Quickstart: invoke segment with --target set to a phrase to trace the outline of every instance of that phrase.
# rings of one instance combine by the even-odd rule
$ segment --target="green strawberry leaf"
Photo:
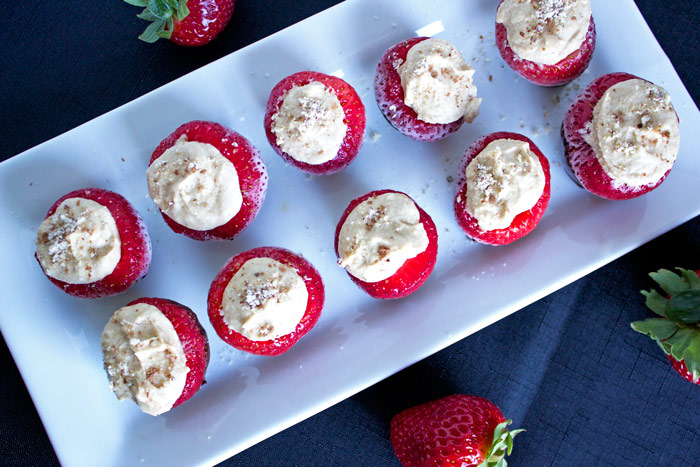
[[[145,8],[142,12],[137,15],[137,19],[138,18],[151,22],[158,21],[161,20],[153,14],[148,8]]]
[[[673,295],[666,305],[666,314],[669,319],[686,324],[691,324],[700,322],[700,290],[686,290]]]
[[[511,419],[499,424],[494,431],[493,443],[488,453],[486,453],[484,462],[478,467],[507,467],[505,456],[511,454],[513,446],[513,438],[518,434],[526,430],[521,429],[510,431],[506,427],[512,423]]]
[[[178,21],[182,21],[184,18],[188,16],[190,12],[187,6],[187,1],[183,0],[178,3],[177,9],[176,7],[175,17]]]
[[[663,317],[666,317],[666,307],[668,300],[662,296],[655,290],[651,289],[653,290],[640,292],[647,298],[645,303],[647,307],[657,314]]]
[[[667,319],[659,318],[649,318],[642,321],[638,321],[631,323],[631,327],[636,331],[647,335],[651,338],[657,341],[662,341],[669,338],[679,329],[679,325],[676,323]]]
[[[649,274],[652,278],[668,295],[672,296],[675,294],[689,289],[690,285],[680,276],[666,269],[660,269],[660,270]]]
[[[161,19],[166,19],[172,16],[173,12],[171,5],[169,0],[148,0],[148,8],[152,14]]]
[[[166,24],[166,20],[158,20],[151,23],[139,37],[139,39],[149,43],[153,43],[157,41],[161,37],[160,33],[164,28]]]
[[[164,29],[157,32],[159,38],[170,39],[173,29],[173,18],[171,17],[166,20],[166,24]]]
[[[681,268],[677,268],[681,273],[683,277],[689,284],[691,289],[700,289],[700,277],[695,271],[683,269]]]
[[[677,360],[684,360],[684,355],[687,349],[693,345],[693,340],[698,337],[697,332],[695,330],[687,328],[681,328],[672,336],[664,341],[669,345],[671,349],[670,355]]]
[[[142,7],[146,7],[148,2],[148,0],[123,0],[127,3],[134,6]]]

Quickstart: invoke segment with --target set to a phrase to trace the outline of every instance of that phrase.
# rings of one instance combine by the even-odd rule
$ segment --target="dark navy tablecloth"
[[[646,272],[664,267],[700,268],[700,220],[696,218],[586,277],[339,404],[223,462],[226,466],[311,465],[365,466],[397,465],[389,440],[389,420],[403,408],[453,393],[472,393],[492,399],[517,426],[529,430],[518,437],[511,461],[512,466],[700,466],[700,388],[677,377],[656,345],[628,327],[630,322],[648,316],[638,290],[653,286]],[[201,49],[185,49],[163,41],[149,46],[133,39],[144,26],[135,16],[135,9],[122,1],[31,0],[3,2],[0,17],[0,117],[1,128],[0,161],[100,115],[182,75],[339,2],[335,0],[238,0],[232,22],[217,40]],[[0,345],[0,465],[52,465],[58,462],[3,339]],[[636,0],[640,9],[693,97],[700,103],[700,4],[695,0]]]

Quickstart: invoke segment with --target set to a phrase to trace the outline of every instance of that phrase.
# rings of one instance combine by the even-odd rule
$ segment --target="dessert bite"
[[[604,198],[617,200],[634,198],[650,191],[660,185],[669,173],[676,159],[680,144],[679,120],[671,101],[670,95],[661,87],[630,74],[624,73],[612,73],[600,77],[592,82],[572,103],[565,114],[562,129],[567,164],[578,182],[588,191]]]
[[[493,245],[501,245],[510,243],[530,233],[537,225],[545,212],[550,196],[550,173],[548,160],[530,139],[517,133],[497,132],[477,139],[465,153],[459,171],[454,204],[455,215],[459,225],[468,236],[478,242]]]
[[[153,153],[147,171],[148,190],[151,198],[160,210],[165,221],[173,231],[197,240],[230,240],[250,223],[256,216],[265,198],[268,177],[265,166],[256,148],[245,138],[236,132],[218,123],[205,121],[192,121],[182,125],[160,143]]]
[[[374,88],[377,104],[388,122],[400,132],[416,140],[430,142],[439,140],[458,130],[465,121],[471,123],[478,114],[481,99],[477,97],[477,89],[473,82],[474,69],[465,61],[459,51],[449,42],[441,39],[421,37],[404,40],[387,50],[378,63],[374,77]]]
[[[437,231],[431,217],[422,209],[406,193],[390,190],[377,190],[364,195],[352,201],[342,215],[336,229],[335,238],[335,249],[339,265],[345,269],[352,281],[374,298],[385,299],[401,298],[415,292],[427,279],[434,269],[437,253]]]
[[[353,87],[343,80],[339,78],[312,71],[303,71],[289,76],[278,83],[273,89],[267,103],[264,124],[267,138],[274,151],[290,164],[308,173],[315,174],[330,174],[341,170],[350,164],[358,154],[363,141],[366,119],[364,106]]]
[[[213,327],[224,342],[240,350],[259,355],[276,356],[287,351],[316,324],[322,311],[324,300],[324,287],[320,274],[307,260],[283,248],[271,247],[259,247],[239,254],[229,259],[213,280],[208,295],[208,315]]]
[[[143,219],[128,201],[119,194],[106,190],[94,188],[87,188],[71,192],[61,197],[52,205],[37,231],[35,256],[47,278],[55,285],[70,295],[83,298],[100,298],[124,292],[148,272],[151,260],[151,242]]]
[[[496,43],[503,59],[516,73],[535,84],[546,86],[558,86],[568,83],[582,74],[590,63],[595,46],[596,31],[589,0],[502,0],[498,8],[496,18]]]
[[[116,311],[105,326],[101,337],[104,365],[110,384],[110,389],[120,400],[133,400],[143,412],[154,416],[166,412],[191,398],[201,388],[210,356],[208,338],[195,313],[190,309],[174,301],[158,298],[141,298]]]

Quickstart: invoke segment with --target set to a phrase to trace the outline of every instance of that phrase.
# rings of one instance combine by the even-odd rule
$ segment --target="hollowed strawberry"
[[[554,65],[548,65],[537,63],[521,58],[511,49],[508,40],[506,27],[500,23],[495,24],[496,43],[503,59],[515,72],[532,83],[543,86],[558,86],[566,84],[580,76],[588,66],[592,58],[595,47],[596,33],[594,20],[592,15],[584,41],[578,49]]]
[[[510,243],[530,233],[538,224],[547,208],[550,197],[550,172],[548,160],[535,144],[528,138],[520,134],[507,132],[497,132],[477,139],[466,152],[461,162],[456,187],[456,193],[454,201],[454,209],[457,222],[464,232],[473,239],[479,242],[492,245],[502,245]],[[471,161],[492,142],[501,139],[510,139],[522,141],[528,143],[530,149],[538,158],[545,176],[545,184],[542,194],[534,206],[527,211],[517,214],[508,228],[492,230],[483,230],[476,219],[467,210],[467,184],[466,169]]]
[[[264,200],[266,194],[268,178],[266,169],[257,149],[245,138],[238,133],[218,123],[205,121],[192,121],[182,125],[160,143],[153,153],[149,165],[150,165],[183,136],[189,141],[212,144],[227,159],[232,163],[236,170],[243,200],[241,207],[237,214],[224,224],[209,230],[195,230],[182,225],[161,211],[164,220],[174,232],[179,233],[196,240],[230,240],[254,220]]]
[[[274,247],[259,247],[239,254],[229,259],[215,277],[210,287],[208,297],[208,315],[213,327],[224,342],[240,350],[259,355],[274,356],[281,354],[289,350],[296,342],[313,328],[320,316],[324,302],[324,286],[320,275],[310,262],[286,249]],[[293,270],[302,279],[309,297],[303,315],[293,331],[273,339],[261,340],[253,340],[234,330],[224,319],[223,314],[224,296],[226,288],[239,270],[243,267],[245,263],[254,258],[270,258]],[[244,296],[248,291],[242,291]]]
[[[127,200],[117,193],[102,189],[94,188],[87,188],[73,191],[61,197],[52,205],[47,214],[46,219],[54,214],[56,210],[63,201],[70,198],[83,198],[91,200],[107,208],[115,221],[121,242],[121,257],[114,270],[101,280],[85,284],[71,284],[46,275],[52,283],[70,295],[82,298],[99,298],[122,293],[147,274],[151,260],[151,242],[144,222],[141,216]]]
[[[567,165],[578,182],[588,191],[603,198],[614,200],[621,200],[634,198],[649,192],[661,184],[670,173],[670,169],[655,183],[639,186],[631,186],[623,182],[613,180],[604,170],[593,148],[584,138],[593,119],[593,112],[596,105],[608,89],[617,84],[625,81],[639,78],[629,73],[610,73],[596,79],[588,85],[570,105],[564,117],[561,133],[564,144]]]
[[[386,189],[373,191],[357,198],[350,202],[337,224],[334,243],[336,254],[339,258],[339,238],[341,230],[351,212],[360,204],[369,199],[387,193],[397,193],[408,197],[415,205],[420,215],[419,220],[426,232],[428,239],[428,245],[426,249],[413,258],[407,259],[393,275],[377,282],[367,282],[360,279],[348,272],[350,279],[372,297],[380,299],[393,299],[400,298],[410,295],[421,287],[430,275],[435,267],[438,247],[438,234],[432,218],[414,201],[404,193]]]
[[[348,166],[357,155],[362,145],[365,129],[366,118],[364,105],[353,87],[343,80],[339,78],[312,71],[305,71],[296,73],[285,78],[274,87],[267,102],[264,123],[267,138],[274,151],[290,164],[308,173],[317,174],[329,174],[337,172]],[[314,82],[322,83],[328,91],[334,94],[338,99],[345,115],[344,122],[347,126],[346,134],[335,157],[325,162],[318,164],[312,164],[298,160],[283,150],[277,143],[277,138],[272,129],[273,117],[278,113],[288,91],[295,87],[304,86]]]
[[[403,134],[415,140],[430,142],[441,140],[461,127],[464,121],[461,117],[452,123],[442,124],[428,123],[419,119],[416,112],[404,102],[404,91],[402,87],[401,80],[397,70],[398,64],[405,62],[409,51],[415,44],[430,39],[427,37],[417,37],[400,42],[387,50],[381,58],[376,68],[374,78],[374,85],[375,97],[380,110],[389,123]]]

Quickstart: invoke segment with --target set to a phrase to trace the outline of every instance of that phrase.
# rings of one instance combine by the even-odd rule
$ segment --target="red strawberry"
[[[179,140],[181,136],[185,135],[188,141],[193,141],[210,144],[220,151],[222,155],[233,163],[238,176],[243,199],[242,205],[238,213],[226,223],[210,230],[200,231],[188,228],[178,223],[165,214],[161,212],[164,219],[174,232],[182,234],[196,240],[230,240],[254,220],[265,198],[268,178],[266,169],[257,149],[245,138],[238,133],[218,123],[205,121],[192,121],[182,125],[160,143],[153,153],[149,165],[152,163]]]
[[[348,272],[350,279],[372,297],[380,299],[392,299],[401,298],[411,294],[420,288],[433,271],[436,262],[438,234],[432,218],[414,201],[420,215],[420,220],[427,234],[429,243],[426,250],[414,257],[409,259],[389,278],[376,282],[366,282],[359,279]],[[387,193],[398,193],[409,197],[404,193],[388,189],[373,191],[355,199],[351,202],[342,215],[337,225],[335,235],[335,248],[336,254],[339,258],[339,252],[338,248],[340,231],[351,212],[361,203],[368,199]]]
[[[586,36],[579,49],[557,63],[553,65],[545,65],[526,60],[518,56],[511,48],[508,42],[506,27],[500,23],[496,23],[496,43],[503,59],[515,72],[532,83],[543,86],[560,86],[570,82],[581,75],[588,66],[592,58],[595,47],[596,31],[592,15]]]
[[[390,434],[391,442],[396,455],[404,467],[473,466],[507,467],[505,456],[511,454],[514,438],[522,429],[508,431],[507,426],[512,422],[505,419],[498,407],[490,401],[477,396],[456,394],[410,408],[399,413],[391,421]]]
[[[281,156],[284,160],[306,172],[314,174],[330,174],[341,170],[350,164],[358,154],[363,141],[366,119],[364,106],[353,87],[343,80],[339,78],[312,71],[305,71],[296,73],[285,78],[274,87],[267,102],[264,123],[267,138],[274,151]],[[272,130],[272,117],[278,112],[287,92],[294,87],[306,85],[313,82],[322,83],[329,91],[336,95],[343,109],[345,116],[344,122],[348,125],[347,132],[336,157],[324,163],[315,165],[300,161],[283,151],[277,143],[276,137]]]
[[[143,303],[151,305],[159,309],[172,324],[182,345],[189,370],[182,393],[172,407],[176,407],[192,397],[205,382],[205,374],[210,358],[210,350],[208,338],[195,313],[189,308],[174,301],[160,298],[141,298],[131,302],[127,306]]]
[[[662,318],[649,318],[645,320],[631,323],[633,329],[652,338],[666,354],[674,369],[685,379],[696,384],[700,384],[700,271],[693,271],[677,268],[681,274],[675,274],[668,270],[662,269],[655,273],[649,274],[667,295],[663,296],[654,289],[641,292],[646,298],[646,306]]]
[[[461,163],[458,176],[454,206],[455,215],[458,223],[468,236],[479,242],[492,245],[502,245],[510,243],[530,233],[538,224],[547,208],[550,197],[550,172],[548,160],[534,143],[528,138],[517,133],[497,132],[477,139],[466,152]],[[476,218],[469,214],[466,209],[467,197],[467,186],[466,169],[470,162],[489,144],[497,139],[511,139],[523,141],[528,143],[532,152],[538,157],[545,175],[545,184],[543,192],[536,204],[529,210],[518,214],[508,228],[488,231],[482,230]]]
[[[585,189],[594,194],[607,199],[616,200],[629,199],[643,195],[660,185],[667,176],[670,170],[655,183],[642,186],[631,186],[619,181],[614,181],[605,171],[601,165],[593,149],[585,140],[583,135],[587,133],[586,127],[592,120],[595,106],[609,88],[623,81],[640,78],[627,73],[610,73],[602,76],[593,81],[570,105],[564,117],[562,128],[562,137],[564,144],[567,164],[576,179]]]
[[[68,294],[82,298],[100,298],[124,292],[148,273],[151,260],[151,242],[144,222],[140,215],[126,199],[117,193],[102,189],[94,188],[86,188],[71,192],[61,197],[52,205],[45,218],[50,217],[64,200],[71,198],[84,198],[97,202],[108,209],[115,221],[121,242],[121,257],[114,270],[109,275],[98,281],[85,284],[71,284],[46,276],[50,281]]]
[[[259,355],[275,356],[286,352],[302,337],[312,329],[319,319],[324,303],[324,286],[320,275],[310,262],[286,249],[275,247],[259,247],[239,254],[229,259],[215,277],[210,287],[208,297],[208,313],[210,321],[219,336],[228,344],[240,350]],[[232,278],[245,263],[254,258],[271,258],[294,270],[302,278],[308,293],[308,299],[306,309],[300,321],[293,332],[286,334],[274,339],[257,341],[248,338],[231,328],[224,320],[222,313],[222,305],[225,290]]]
[[[136,17],[152,22],[138,38],[151,44],[161,38],[168,39],[179,45],[190,46],[200,46],[209,43],[225,28],[232,16],[235,0],[123,0],[130,4],[146,8]]]
[[[405,62],[409,50],[419,42],[429,39],[428,37],[418,37],[403,41],[388,49],[384,54],[377,65],[374,77],[374,88],[376,101],[384,116],[391,125],[403,134],[408,136],[415,140],[431,142],[440,140],[459,129],[465,121],[461,118],[454,122],[446,124],[438,124],[428,123],[418,119],[416,112],[404,103],[404,93],[400,77],[398,73],[396,64]]]

